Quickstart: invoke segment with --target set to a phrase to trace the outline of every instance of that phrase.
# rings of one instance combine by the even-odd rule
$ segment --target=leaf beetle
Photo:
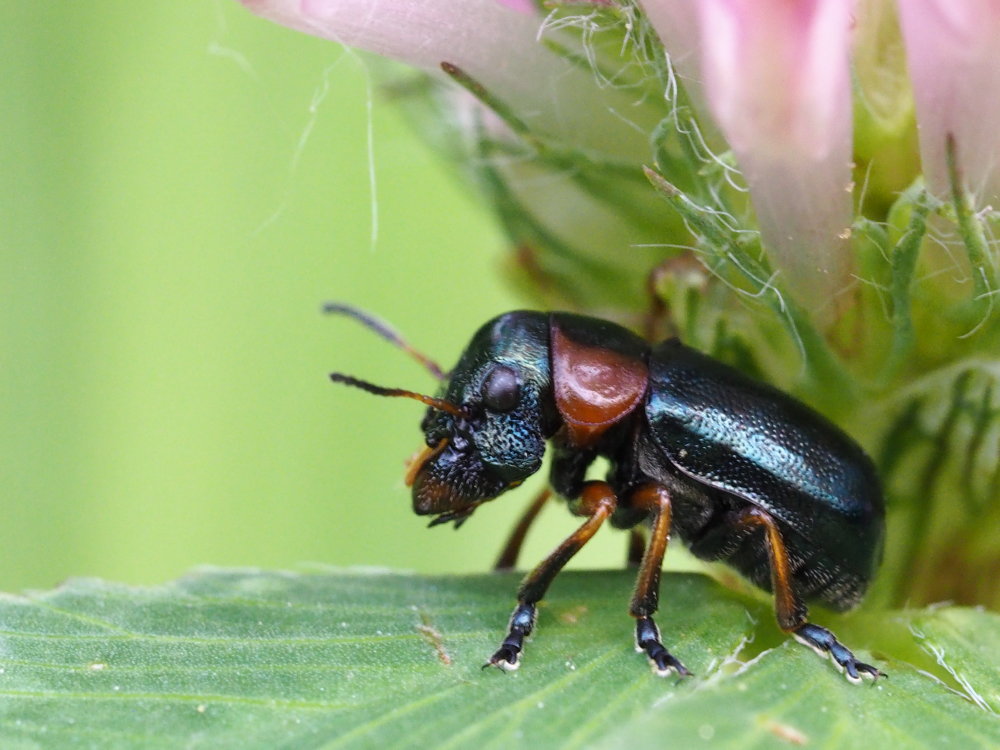
[[[504,641],[485,665],[518,669],[525,639],[535,627],[536,607],[557,574],[605,522],[624,530],[649,525],[649,543],[632,546],[639,573],[628,613],[635,619],[635,642],[658,675],[690,673],[663,644],[653,616],[657,609],[661,567],[670,534],[675,531],[698,558],[726,562],[757,586],[773,593],[778,625],[799,641],[832,660],[852,682],[884,675],[877,668],[862,662],[827,629],[807,621],[806,600],[818,601],[839,612],[859,603],[880,561],[884,532],[884,502],[874,464],[851,438],[820,414],[791,397],[671,338],[653,345],[613,322],[564,312],[513,311],[490,320],[477,331],[449,374],[414,350],[390,327],[354,307],[330,302],[324,310],[353,317],[420,360],[443,383],[436,397],[378,386],[337,372],[330,379],[380,395],[415,398],[429,407],[421,424],[427,446],[412,462],[407,477],[416,514],[433,516],[431,526],[452,521],[457,528],[482,504],[515,487],[540,468],[547,443],[553,448],[549,485],[584,522],[522,580]],[[549,495],[547,490],[532,505],[508,542],[498,567],[511,567],[529,524]],[[587,480],[586,470],[599,455],[611,464],[605,480]]]

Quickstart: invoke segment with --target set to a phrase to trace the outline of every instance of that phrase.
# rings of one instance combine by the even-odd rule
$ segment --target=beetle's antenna
[[[326,302],[322,308],[323,312],[329,314],[344,314],[358,321],[377,334],[402,350],[426,368],[436,379],[441,380],[446,376],[438,364],[428,357],[415,349],[408,343],[390,325],[359,309],[350,305],[334,302]]]
[[[457,417],[464,417],[465,413],[460,407],[445,400],[397,388],[385,388],[346,374],[334,372],[329,375],[331,381],[359,388],[375,395],[395,397],[405,397],[417,400],[433,408],[447,412]]]

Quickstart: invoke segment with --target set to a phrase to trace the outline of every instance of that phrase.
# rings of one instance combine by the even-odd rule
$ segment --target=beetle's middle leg
[[[652,617],[658,608],[661,570],[671,527],[671,502],[667,489],[660,484],[648,483],[639,486],[629,493],[630,506],[648,510],[654,518],[648,544],[640,562],[636,585],[630,607],[630,614],[636,618],[636,648],[648,657],[655,672],[659,675],[664,676],[675,670],[679,676],[687,676],[691,673],[661,644],[659,631]]]
[[[774,595],[776,614],[779,626],[801,643],[810,647],[823,657],[830,656],[851,682],[860,682],[863,675],[874,680],[885,674],[871,665],[858,661],[850,650],[837,640],[833,633],[825,628],[807,622],[807,608],[794,590],[788,553],[777,525],[771,516],[758,508],[749,508],[740,514],[737,525],[764,527]]]
[[[535,623],[537,604],[543,597],[552,581],[567,563],[593,536],[617,507],[617,498],[609,483],[598,481],[585,482],[579,499],[570,507],[574,514],[587,517],[586,521],[566,539],[522,581],[518,592],[517,603],[510,618],[507,635],[501,646],[491,657],[485,666],[493,665],[506,670],[518,669],[524,639],[531,634]]]

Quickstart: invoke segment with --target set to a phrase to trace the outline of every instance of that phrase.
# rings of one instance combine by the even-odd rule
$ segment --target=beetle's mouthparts
[[[427,463],[432,460],[444,450],[448,443],[448,438],[442,438],[436,446],[424,446],[408,460],[406,473],[404,477],[404,482],[406,487],[412,487],[418,475]]]
[[[477,506],[501,494],[510,484],[492,473],[475,452],[455,451],[453,439],[445,438],[433,447],[422,451],[412,460],[406,479],[411,480],[413,511],[419,515],[443,516],[435,523],[459,522],[468,517]]]
[[[440,514],[429,522],[428,528],[447,523],[454,522],[454,528],[457,529],[468,519],[479,506],[482,502],[474,502],[462,508],[444,513]]]
[[[471,502],[471,498],[465,498],[456,486],[439,476],[432,470],[428,470],[435,449],[431,449],[426,459],[421,460],[422,456],[418,456],[408,475],[413,474],[412,489],[413,509],[419,515],[451,514],[465,509]]]

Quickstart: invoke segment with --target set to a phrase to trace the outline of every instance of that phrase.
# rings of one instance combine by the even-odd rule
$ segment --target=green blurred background
[[[50,586],[69,576],[93,575],[142,584],[169,579],[198,564],[282,567],[305,561],[437,571],[483,570],[538,482],[480,511],[458,534],[413,516],[402,480],[403,462],[419,445],[420,405],[332,386],[325,373],[336,368],[392,386],[433,391],[433,382],[419,366],[350,321],[321,317],[318,305],[327,298],[353,302],[391,321],[417,345],[449,366],[477,325],[493,314],[523,304],[504,289],[497,271],[505,245],[487,213],[373,88],[363,59],[335,45],[266,23],[229,0],[104,0],[99,3],[51,1],[0,4],[0,90],[2,347],[0,441],[0,589]],[[536,559],[574,524],[561,508],[550,508],[528,544],[525,561]],[[622,559],[623,539],[607,533],[581,556],[580,565],[601,565]]]

